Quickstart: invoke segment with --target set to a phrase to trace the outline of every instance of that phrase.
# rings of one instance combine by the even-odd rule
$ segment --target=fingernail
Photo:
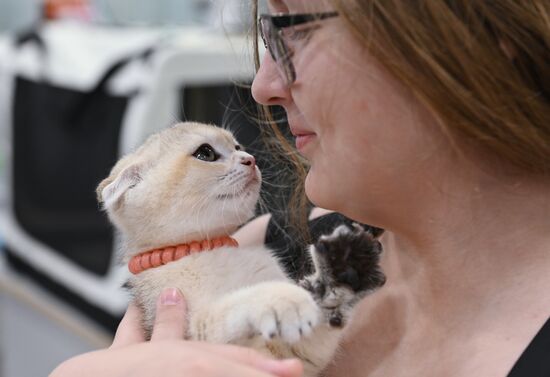
[[[163,290],[161,294],[160,299],[162,305],[177,305],[181,303],[183,298],[182,294],[180,292],[177,288],[167,288]]]
[[[264,365],[267,372],[273,373],[277,375],[287,375],[289,371],[292,371],[293,369],[300,368],[301,370],[301,362],[297,359],[287,359],[283,360],[266,360]]]

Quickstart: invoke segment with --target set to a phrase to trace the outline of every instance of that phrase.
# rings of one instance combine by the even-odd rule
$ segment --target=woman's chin
[[[306,196],[311,203],[318,207],[325,208],[331,208],[330,204],[331,204],[330,196],[328,190],[327,190],[330,186],[316,179],[317,178],[314,172],[310,169],[305,179],[304,187]]]

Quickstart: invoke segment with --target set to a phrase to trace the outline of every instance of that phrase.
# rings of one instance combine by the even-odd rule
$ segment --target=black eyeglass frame
[[[296,80],[296,72],[293,64],[291,60],[291,56],[288,46],[286,45],[282,36],[282,29],[335,17],[340,14],[334,11],[333,12],[292,14],[264,14],[260,15],[258,20],[260,35],[266,49],[270,54],[272,59],[276,62],[278,67],[285,79],[288,87]]]

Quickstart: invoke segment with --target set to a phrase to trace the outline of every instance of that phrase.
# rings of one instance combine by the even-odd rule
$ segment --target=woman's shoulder
[[[266,233],[269,223],[271,219],[271,214],[268,213],[255,218],[243,226],[233,234],[233,238],[237,240],[240,246],[248,246],[259,245],[264,243],[266,237]]]

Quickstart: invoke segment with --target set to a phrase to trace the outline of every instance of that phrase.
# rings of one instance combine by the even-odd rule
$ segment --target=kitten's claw
[[[264,312],[262,320],[260,324],[262,336],[267,340],[278,338],[287,343],[294,343],[300,340],[302,337],[310,334],[313,326],[319,322],[320,313],[319,308],[309,293],[304,290],[291,286],[293,292],[288,292],[278,297],[272,297],[272,304],[264,308]]]

